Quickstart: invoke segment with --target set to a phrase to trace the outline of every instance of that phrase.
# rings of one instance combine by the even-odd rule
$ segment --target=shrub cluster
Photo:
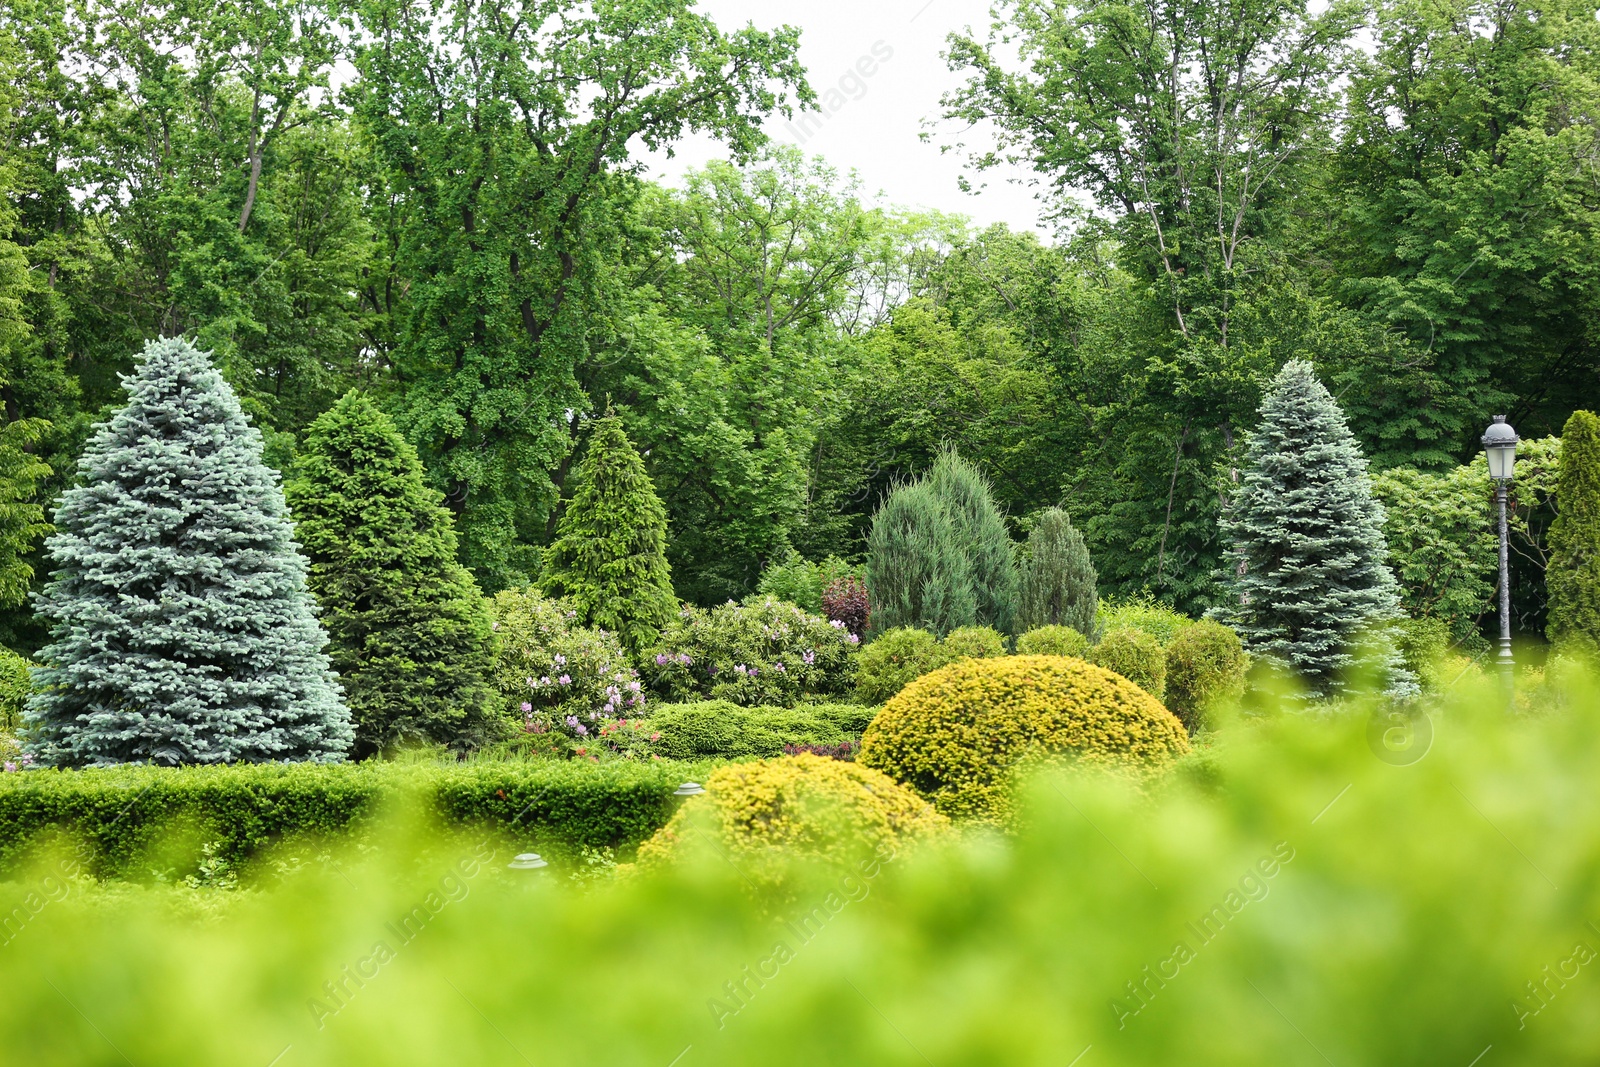
[[[21,724],[21,717],[31,690],[31,673],[29,661],[10,649],[0,646],[0,733],[15,733]]]
[[[1232,629],[1213,621],[1201,621],[1181,630],[1166,650],[1166,704],[1191,732],[1204,724],[1206,713],[1219,703],[1236,699],[1243,694],[1249,662],[1239,637]]]
[[[836,583],[852,577],[860,582],[861,570],[833,554],[818,562],[807,560],[792,548],[786,557],[769,565],[763,570],[757,585],[757,592],[795,605],[812,614],[825,614],[825,596],[828,589]]]
[[[984,626],[969,626],[955,629],[943,639],[942,644],[950,659],[963,658],[991,658],[1006,655],[1005,641],[1001,634],[992,628]]]
[[[1155,638],[1164,648],[1184,629],[1193,624],[1193,620],[1147,594],[1124,599],[1106,598],[1098,602],[1095,625],[1101,635],[1112,628],[1127,627],[1141,630]]]
[[[707,698],[753,707],[764,705],[792,706],[805,700],[842,696],[848,691],[859,638],[842,626],[770,597],[757,597],[740,604],[731,602],[710,610],[685,606],[663,631],[660,643],[645,656],[641,665],[656,696],[676,702]]]
[[[1121,675],[1139,686],[1158,700],[1163,700],[1165,696],[1167,668],[1166,654],[1160,642],[1147,631],[1130,626],[1116,626],[1106,631],[1089,655],[1090,662]]]
[[[793,746],[837,746],[860,738],[876,709],[844,704],[816,704],[793,707],[741,707],[726,701],[706,701],[675,705],[657,705],[649,719],[641,721],[638,729],[655,737],[649,751],[662,757],[680,759],[759,757],[779,756]]]
[[[574,739],[591,737],[601,724],[620,718],[642,714],[645,702],[644,687],[615,634],[580,625],[575,611],[561,601],[548,598],[531,588],[503,590],[491,602],[497,644],[493,682],[505,703],[505,715],[531,734],[558,734]]]
[[[953,657],[932,633],[919,629],[904,627],[882,633],[862,649],[856,665],[855,698],[863,704],[876,705],[886,701],[915,679],[949,663]]]
[[[1012,811],[1005,790],[1008,774],[1019,761],[1036,753],[1116,766],[1142,774],[1162,770],[1190,749],[1183,725],[1145,691],[1106,670],[1078,660],[1051,656],[1013,656],[953,663],[915,681],[888,702],[865,732],[859,757],[861,764],[882,770],[919,793],[950,817],[1005,822]]]
[[[1017,639],[1017,650],[1018,654],[1039,655],[1059,655],[1085,659],[1090,647],[1088,638],[1081,632],[1071,626],[1061,625],[1046,625],[1030,630]]]
[[[0,775],[0,875],[23,870],[34,851],[59,834],[81,846],[84,867],[102,878],[148,874],[147,858],[176,836],[211,845],[211,855],[231,865],[244,864],[278,842],[304,835],[324,839],[359,835],[376,817],[409,799],[443,827],[486,829],[540,849],[631,848],[663,826],[676,808],[673,790],[687,777],[700,777],[704,768],[670,763],[613,763],[599,768],[581,762],[418,764],[369,761],[351,764],[255,765],[197,768],[128,767],[71,772],[45,771]]]

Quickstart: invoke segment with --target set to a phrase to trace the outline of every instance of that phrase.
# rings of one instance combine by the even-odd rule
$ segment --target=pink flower
[[[531,713],[532,709],[531,703],[527,702],[523,702],[521,705],[522,712],[527,713]]]
[[[561,674],[557,680],[560,685],[571,685],[571,679],[568,674]]]
[[[855,645],[859,644],[860,639],[855,633],[846,634],[846,642],[851,645]]]

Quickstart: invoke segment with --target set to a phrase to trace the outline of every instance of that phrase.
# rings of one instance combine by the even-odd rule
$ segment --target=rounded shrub
[[[946,646],[942,646],[934,635],[925,630],[906,627],[885,632],[863,648],[856,663],[855,696],[860,703],[870,705],[880,704],[892,697],[913,680],[950,662],[953,657]]]
[[[1183,629],[1166,649],[1166,686],[1165,699],[1168,707],[1191,731],[1201,725],[1208,710],[1220,702],[1238,698],[1244,691],[1249,662],[1238,634],[1230,628],[1214,621],[1201,621]]]
[[[705,794],[686,802],[666,825],[640,847],[638,859],[645,864],[668,861],[707,839],[744,870],[752,870],[749,861],[768,858],[780,864],[795,856],[847,863],[864,855],[891,856],[906,844],[943,835],[949,828],[949,821],[928,803],[881,772],[852,763],[804,753],[757,762],[731,764],[717,769],[705,780]]]
[[[1146,631],[1129,626],[1122,626],[1107,631],[1090,653],[1089,660],[1095,664],[1125,677],[1159,700],[1164,700],[1167,670],[1165,651],[1158,639]]]
[[[682,608],[662,633],[660,643],[641,661],[654,695],[674,701],[723,700],[750,707],[765,705],[792,706],[803,701],[844,695],[849,689],[859,638],[841,623],[833,622],[771,597],[755,597],[742,604],[729,603],[709,610],[693,607]]]
[[[1058,655],[1085,658],[1089,650],[1089,641],[1085,635],[1073,627],[1064,625],[1047,625],[1032,629],[1017,639],[1017,650],[1018,654],[1037,655]]]
[[[1108,599],[1100,600],[1096,613],[1096,629],[1101,635],[1109,630],[1124,627],[1139,629],[1151,635],[1165,648],[1183,629],[1192,624],[1193,620],[1146,594],[1124,600]]]
[[[957,628],[944,638],[943,643],[949,659],[964,658],[990,658],[1006,655],[1003,635],[991,628],[979,626]]]
[[[1041,755],[1063,757],[1149,774],[1164,769],[1190,750],[1183,725],[1149,694],[1118,675],[1080,660],[1055,656],[1012,656],[956,662],[914,681],[887,703],[865,732],[858,762],[885,772],[925,797],[949,817],[1004,822],[1011,816],[1006,786],[1010,771],[1022,759]]]

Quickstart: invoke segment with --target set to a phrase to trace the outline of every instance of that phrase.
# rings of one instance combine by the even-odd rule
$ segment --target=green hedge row
[[[669,819],[680,800],[672,792],[687,778],[703,778],[709,766],[671,761],[592,763],[566,762],[435,764],[386,763],[270,765],[194,768],[129,767],[78,771],[39,771],[0,775],[0,878],[17,876],[43,847],[68,847],[87,874],[142,879],[168,863],[176,841],[209,848],[211,856],[233,865],[247,863],[276,842],[307,838],[333,841],[359,839],[385,811],[410,810],[433,830],[489,832],[511,847],[570,854],[582,848],[612,847],[625,855]]]
[[[781,756],[786,745],[836,745],[845,741],[857,741],[878,709],[852,704],[814,704],[791,707],[742,707],[726,701],[715,700],[656,706],[640,728],[661,734],[651,747],[662,756],[679,760]]]

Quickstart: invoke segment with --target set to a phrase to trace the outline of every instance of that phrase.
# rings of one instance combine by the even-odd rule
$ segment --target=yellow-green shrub
[[[953,657],[931,632],[909,627],[888,630],[863,647],[857,659],[855,693],[858,702],[868,705],[880,704],[892,697],[911,681],[950,662]]]
[[[1131,627],[1149,633],[1164,647],[1194,621],[1146,593],[1127,599],[1106,598],[1099,601],[1096,614],[1096,628],[1100,634],[1122,627]]]
[[[1031,630],[1019,637],[1017,643],[1017,654],[1034,655],[1058,655],[1085,658],[1089,649],[1089,641],[1085,635],[1072,627],[1064,625],[1046,625]]]
[[[1164,700],[1167,670],[1166,656],[1161,643],[1155,636],[1143,630],[1129,626],[1122,626],[1108,630],[1090,653],[1088,659],[1095,664],[1125,677],[1159,700]]]
[[[1004,637],[996,630],[983,626],[968,626],[955,629],[943,639],[943,645],[950,659],[965,657],[974,658],[991,658],[1006,655]]]
[[[1244,690],[1249,661],[1236,632],[1220,623],[1208,620],[1194,623],[1180,632],[1166,650],[1165,699],[1168,707],[1191,731],[1200,725],[1207,710],[1218,702],[1237,698]]]
[[[914,681],[887,703],[864,734],[859,763],[882,770],[911,788],[951,817],[1006,821],[1011,813],[1005,787],[1011,767],[1027,756],[1069,756],[1085,762],[1117,766],[1142,774],[1159,771],[1190,749],[1183,725],[1149,694],[1122,677],[1080,660],[1054,656],[1014,656],[997,659],[959,661]]]
[[[0,646],[0,732],[14,732],[19,728],[23,709],[31,691],[30,666],[29,661],[8,648]]]
[[[705,794],[686,802],[670,821],[638,849],[643,864],[667,861],[707,839],[748,871],[752,860],[801,856],[845,862],[868,855],[891,856],[907,841],[940,835],[949,829],[948,820],[928,803],[881,772],[851,763],[806,754],[723,766],[706,778]]]

